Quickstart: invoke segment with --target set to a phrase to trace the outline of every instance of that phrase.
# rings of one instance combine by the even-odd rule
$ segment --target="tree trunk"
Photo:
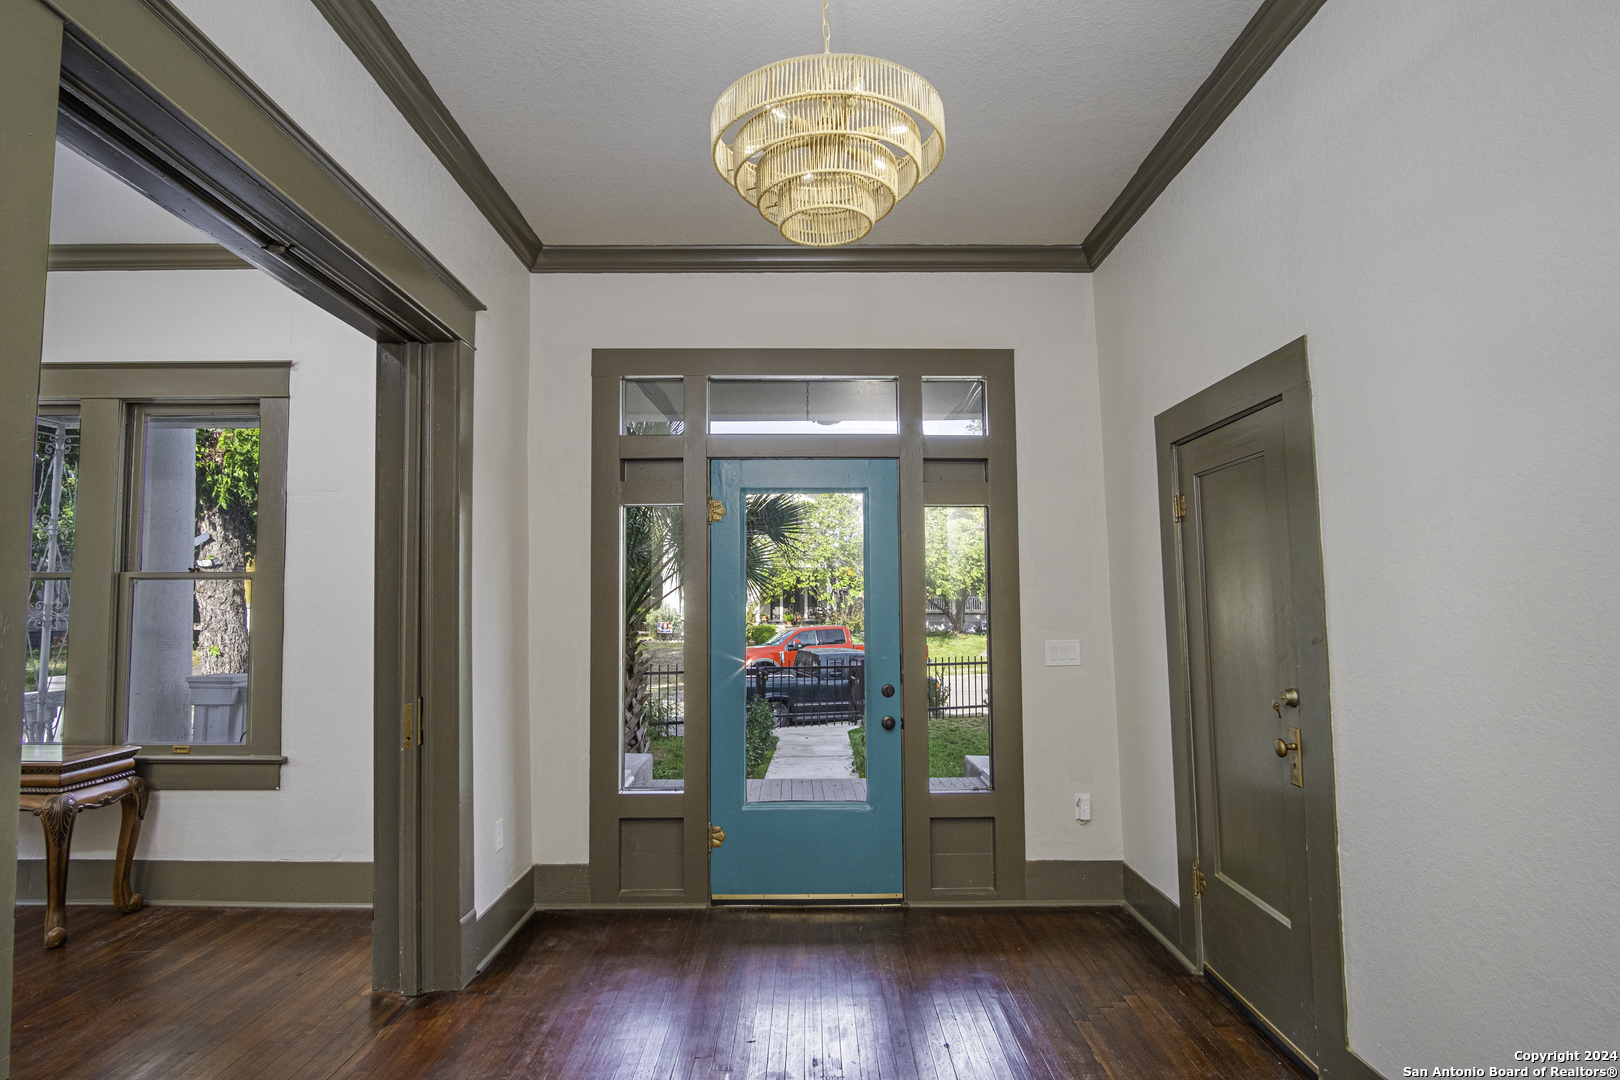
[[[246,594],[243,579],[227,580],[197,580],[195,591],[199,626],[200,674],[232,674],[248,672],[248,638]],[[210,507],[201,514],[200,524],[213,538],[199,550],[199,557],[214,560],[212,569],[238,571],[246,569],[245,545],[247,523],[243,515]]]
[[[647,692],[646,677],[652,658],[642,649],[638,629],[633,628],[626,634],[625,651],[625,676],[623,709],[624,717],[624,745],[626,753],[649,753],[650,738],[645,721],[645,709]]]

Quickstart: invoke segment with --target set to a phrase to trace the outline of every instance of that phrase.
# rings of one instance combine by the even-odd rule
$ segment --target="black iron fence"
[[[816,667],[755,668],[748,671],[748,701],[761,697],[779,704],[778,723],[815,724],[856,722],[864,715],[865,696],[863,659],[832,656]],[[928,706],[931,717],[984,717],[989,715],[989,660],[982,658],[928,660]],[[679,661],[652,665],[646,673],[646,716],[648,727],[661,736],[684,734],[684,669]]]
[[[989,716],[989,663],[987,658],[929,659],[927,666],[928,676],[929,710],[931,716],[980,717]]]

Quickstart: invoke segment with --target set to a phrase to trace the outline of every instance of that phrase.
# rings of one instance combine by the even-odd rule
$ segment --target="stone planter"
[[[189,675],[186,680],[190,689],[192,709],[192,729],[191,742],[200,744],[241,743],[245,742],[247,701],[246,695],[248,674]]]

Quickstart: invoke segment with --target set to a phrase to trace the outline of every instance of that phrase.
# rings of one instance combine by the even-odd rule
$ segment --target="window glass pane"
[[[192,417],[149,417],[146,425],[142,496],[140,571],[177,572],[194,568],[230,572],[250,571],[255,552],[258,500],[259,456],[259,424],[256,416]]]
[[[137,579],[132,582],[127,727],[129,741],[137,743],[243,743],[246,739],[249,650],[248,637],[249,617],[244,580],[239,578],[190,579]]]
[[[748,802],[819,801],[866,802],[865,756],[864,597],[865,586],[864,497],[850,493],[748,495],[746,564],[750,633],[747,650],[746,792]],[[804,628],[790,635],[772,634],[775,625],[792,622]]]
[[[985,383],[983,379],[971,378],[923,378],[922,383],[922,419],[924,435],[982,435],[986,434],[985,413]]]
[[[682,588],[683,507],[678,505],[632,505],[623,508],[623,661],[621,666],[622,790],[683,790],[684,784],[684,600]]]
[[[767,380],[712,379],[709,386],[709,432],[719,434],[895,434],[898,430],[894,379],[773,379]]]
[[[36,572],[67,572],[72,570],[74,531],[80,444],[80,420],[76,414],[63,415],[40,415],[36,421],[36,453],[33,490],[30,569]]]
[[[31,581],[25,624],[27,639],[21,730],[23,743],[52,743],[61,741],[60,721],[65,700],[68,652],[69,582],[63,578]]]
[[[623,379],[623,420],[622,433],[630,435],[680,435],[684,429],[684,403],[683,380],[679,378],[666,379]]]
[[[991,685],[989,665],[989,603],[985,507],[925,507],[925,555],[924,564],[928,652],[927,665],[929,773],[931,791],[991,790],[992,786],[991,737]]]

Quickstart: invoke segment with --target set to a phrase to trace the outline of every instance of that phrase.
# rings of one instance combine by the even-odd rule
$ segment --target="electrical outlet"
[[[504,819],[498,819],[495,825],[495,849],[499,851],[504,849]]]
[[[1087,793],[1078,793],[1075,797],[1075,820],[1085,823],[1091,821],[1091,795]]]

